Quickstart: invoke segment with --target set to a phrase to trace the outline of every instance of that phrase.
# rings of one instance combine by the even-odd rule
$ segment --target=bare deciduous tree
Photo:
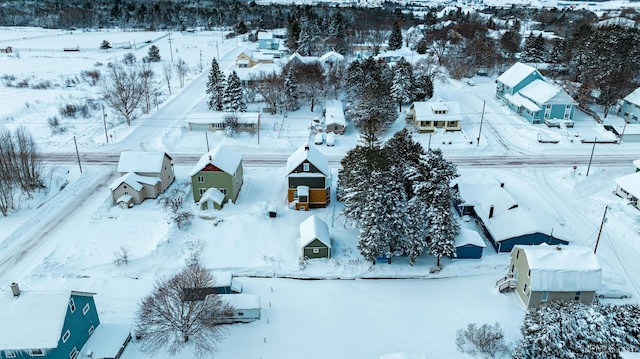
[[[133,67],[124,67],[116,63],[110,67],[108,72],[109,76],[102,81],[102,95],[107,104],[113,109],[124,117],[128,125],[130,125],[134,112],[138,106],[144,95],[144,88],[137,69]]]
[[[171,63],[168,63],[168,62],[163,65],[162,70],[163,76],[165,81],[166,81],[168,88],[169,95],[171,95],[171,82],[173,75],[173,69]]]
[[[185,76],[188,70],[186,63],[183,59],[179,58],[178,59],[176,63],[176,68],[178,75],[180,83],[181,88],[185,87],[184,86],[185,80]]]
[[[221,319],[232,311],[232,308],[217,295],[208,295],[204,298],[199,298],[193,294],[214,286],[214,278],[210,272],[199,264],[195,264],[186,267],[179,273],[171,277],[157,281],[151,294],[143,298],[139,306],[135,327],[137,335],[142,343],[144,350],[154,354],[165,347],[170,354],[175,355],[188,346],[192,346],[194,357],[199,358],[210,357],[212,352],[217,351],[217,345],[227,334],[226,328],[220,324]]]
[[[479,326],[474,323],[469,323],[466,329],[457,331],[456,336],[456,345],[458,350],[473,355],[479,354],[486,358],[499,358],[505,355],[509,352],[509,348],[505,342],[503,330],[497,322],[493,325],[485,324]]]
[[[142,63],[139,68],[139,74],[142,87],[144,92],[143,97],[145,109],[145,113],[149,113],[151,105],[151,95],[156,92],[157,86],[155,82],[155,74],[150,63]]]
[[[270,73],[261,73],[258,75],[251,75],[251,81],[254,85],[257,93],[261,95],[268,106],[269,111],[274,115],[283,102],[284,90],[284,79],[282,75],[275,72]]]

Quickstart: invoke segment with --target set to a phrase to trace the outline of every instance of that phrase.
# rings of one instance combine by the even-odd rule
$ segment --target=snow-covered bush
[[[497,322],[493,325],[485,324],[479,326],[474,323],[469,323],[465,329],[458,330],[456,334],[456,346],[459,351],[472,355],[481,355],[486,358],[499,358],[504,356],[509,353],[509,348],[505,342],[504,336],[504,332]]]

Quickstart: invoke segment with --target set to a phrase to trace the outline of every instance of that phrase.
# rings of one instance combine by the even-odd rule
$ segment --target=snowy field
[[[270,164],[245,168],[245,182],[239,200],[220,211],[203,213],[192,207],[196,217],[188,231],[178,231],[153,199],[128,210],[112,206],[108,185],[116,178],[115,165],[83,165],[83,172],[70,160],[47,166],[45,178],[49,188],[30,199],[21,198],[18,211],[0,219],[0,291],[9,291],[9,282],[18,282],[23,290],[73,289],[97,292],[96,302],[102,322],[131,324],[140,298],[150,291],[156,278],[176,272],[194,252],[198,252],[205,267],[232,272],[242,280],[245,292],[261,295],[262,321],[233,326],[215,358],[298,358],[303,351],[306,358],[375,358],[384,353],[403,351],[427,353],[429,358],[466,358],[454,346],[455,331],[470,322],[487,323],[500,322],[510,341],[517,341],[525,310],[515,294],[498,294],[494,282],[506,273],[509,257],[487,247],[481,260],[444,260],[442,272],[430,274],[435,260],[425,254],[411,268],[405,258],[396,258],[392,265],[366,263],[357,252],[357,230],[346,226],[333,192],[330,207],[312,211],[329,224],[334,247],[332,259],[312,260],[303,270],[299,265],[298,224],[310,214],[286,209],[284,167]],[[219,57],[222,69],[231,69],[239,52],[256,46],[234,39],[223,41],[220,33],[172,33],[171,54],[168,33],[53,33],[47,30],[0,28],[0,45],[9,44],[19,49],[18,54],[0,54],[0,127],[28,126],[44,153],[73,153],[73,136],[77,137],[81,153],[119,153],[123,150],[156,150],[176,154],[200,155],[208,149],[204,132],[187,132],[183,120],[188,113],[206,111],[205,88],[208,66],[213,57]],[[572,237],[572,244],[594,246],[605,206],[610,206],[598,249],[605,285],[632,291],[634,303],[640,295],[640,213],[614,194],[616,177],[635,171],[630,160],[626,166],[592,166],[588,178],[585,173],[592,145],[580,143],[580,139],[605,138],[612,135],[585,114],[578,112],[574,129],[550,129],[543,125],[532,125],[516,116],[495,98],[495,77],[474,77],[475,87],[456,80],[436,84],[435,95],[447,101],[459,101],[464,115],[462,133],[415,134],[415,138],[425,147],[440,148],[450,158],[539,156],[575,159],[576,170],[562,162],[558,166],[481,168],[471,165],[459,166],[461,176],[493,175],[510,184],[526,183],[552,208]],[[163,62],[182,57],[191,69],[183,90],[174,77],[171,96],[163,83],[157,111],[139,117],[128,127],[114,113],[107,112],[108,144],[105,138],[101,108],[87,118],[63,119],[66,133],[52,134],[45,121],[64,104],[99,97],[97,88],[83,79],[67,88],[66,79],[98,67],[102,72],[107,63],[131,51],[140,59],[147,54],[149,43],[127,50],[60,52],[60,46],[97,47],[105,38],[113,43],[129,41],[138,45],[150,38],[160,49]],[[209,147],[225,144],[252,158],[269,155],[284,159],[311,137],[307,128],[311,119],[322,114],[322,105],[312,114],[305,105],[297,112],[275,115],[262,115],[260,135],[241,134],[232,139],[221,133],[208,133]],[[640,159],[640,144],[596,145],[595,154],[600,157]],[[337,136],[335,147],[320,146],[322,153],[339,158],[357,143],[358,133],[351,127],[344,136]],[[48,89],[6,87],[7,75],[35,83],[48,79],[58,85]],[[113,265],[114,253],[123,245],[129,249],[130,264],[118,268]],[[185,186],[192,164],[177,164],[175,187]],[[147,358],[134,341],[123,354],[124,359]],[[407,125],[402,114],[385,137]],[[267,218],[267,208],[275,203],[279,217]],[[558,139],[558,144],[539,144],[538,137]],[[309,341],[323,340],[318,349],[309,351]],[[607,121],[616,126],[623,121],[612,113]],[[339,168],[334,166],[332,170],[334,190]],[[286,278],[327,278],[323,281]],[[399,280],[363,278],[404,278]]]

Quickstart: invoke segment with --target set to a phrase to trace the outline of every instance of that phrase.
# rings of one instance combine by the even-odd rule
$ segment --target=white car
[[[603,290],[596,293],[597,298],[607,298],[624,299],[631,298],[632,294],[629,292],[622,289],[603,289]]]
[[[332,132],[330,132],[326,134],[325,142],[327,146],[334,146],[335,144],[335,134]]]
[[[473,80],[469,79],[468,79],[464,82],[469,86],[475,86],[476,84]]]
[[[315,137],[314,142],[316,145],[320,145],[324,143],[323,133],[317,133]]]

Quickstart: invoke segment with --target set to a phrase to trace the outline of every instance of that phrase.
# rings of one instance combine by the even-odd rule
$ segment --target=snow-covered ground
[[[115,167],[83,164],[83,172],[70,160],[47,167],[45,179],[49,187],[31,199],[21,198],[18,211],[0,219],[0,291],[9,291],[9,282],[18,282],[23,290],[76,289],[97,292],[96,302],[102,322],[131,323],[140,298],[150,291],[156,278],[176,272],[194,252],[200,253],[203,264],[212,269],[230,271],[241,278],[246,293],[260,294],[264,317],[258,322],[232,326],[229,337],[221,343],[218,358],[298,358],[302,352],[307,358],[375,358],[384,353],[400,351],[428,353],[429,358],[465,358],[454,347],[455,331],[470,322],[502,324],[510,341],[517,341],[524,308],[514,294],[499,294],[493,284],[507,271],[508,254],[496,255],[489,246],[481,260],[444,260],[444,269],[435,275],[429,272],[435,261],[426,254],[411,267],[404,258],[373,266],[363,260],[357,252],[357,230],[346,225],[334,192],[330,207],[312,211],[328,223],[333,242],[332,259],[311,260],[303,270],[299,265],[298,224],[311,213],[286,209],[284,167],[270,163],[245,169],[245,182],[239,200],[220,211],[203,213],[192,207],[196,217],[191,228],[183,232],[174,227],[153,199],[128,210],[112,206],[108,185],[116,176]],[[86,119],[63,119],[68,132],[52,135],[45,121],[67,103],[98,97],[98,88],[82,80],[67,88],[66,79],[91,69],[103,70],[108,62],[131,51],[140,59],[147,54],[149,43],[134,49],[91,50],[76,52],[59,52],[59,47],[97,48],[104,38],[113,43],[153,41],[160,49],[163,61],[171,61],[168,33],[58,33],[41,29],[0,29],[0,43],[19,48],[18,54],[0,55],[0,127],[28,126],[44,153],[73,153],[73,135],[78,139],[80,152],[117,153],[123,150],[157,150],[175,154],[202,154],[208,149],[204,132],[188,132],[183,124],[186,113],[206,111],[205,92],[207,65],[213,57],[219,57],[223,69],[230,69],[239,51],[256,45],[233,39],[222,41],[221,33],[171,33],[174,61],[181,56],[192,70],[182,90],[175,75],[170,97],[164,84],[157,111],[141,116],[128,127],[113,113],[107,113],[109,144],[105,138],[101,109]],[[450,158],[537,156],[547,159],[576,159],[576,170],[570,165],[545,166],[459,167],[462,176],[491,174],[511,183],[526,183],[559,215],[574,243],[594,247],[605,206],[609,207],[598,249],[605,284],[633,292],[635,301],[640,293],[640,235],[640,212],[613,194],[615,178],[635,170],[630,162],[621,166],[592,166],[586,177],[587,160],[593,145],[580,143],[579,139],[611,136],[591,118],[578,112],[574,129],[550,129],[543,125],[531,125],[496,100],[494,78],[474,77],[475,87],[456,80],[436,84],[436,97],[461,103],[464,131],[457,133],[415,134],[425,147],[438,147]],[[208,133],[209,147],[225,144],[253,158],[263,155],[287,156],[311,137],[307,128],[311,119],[322,114],[322,105],[313,113],[305,106],[297,112],[275,115],[262,114],[260,135],[241,134],[232,139],[221,133]],[[602,158],[640,158],[640,144],[597,145],[594,153]],[[336,136],[335,147],[320,146],[320,150],[328,156],[341,156],[357,143],[357,133],[351,127],[344,136]],[[4,86],[9,75],[35,83],[48,79],[60,86],[42,90]],[[130,261],[126,266],[114,267],[114,252],[124,245],[129,249]],[[177,165],[175,186],[186,189],[190,165]],[[145,358],[135,341],[126,350],[123,358]],[[402,115],[386,136],[407,126]],[[560,140],[557,144],[539,144],[538,135]],[[279,216],[268,219],[267,208],[275,203]],[[324,281],[286,279],[291,278],[331,278]],[[332,167],[334,189],[339,167]],[[311,342],[319,341],[317,350],[309,350]],[[622,123],[613,113],[607,121]],[[204,71],[199,73],[201,56]]]

